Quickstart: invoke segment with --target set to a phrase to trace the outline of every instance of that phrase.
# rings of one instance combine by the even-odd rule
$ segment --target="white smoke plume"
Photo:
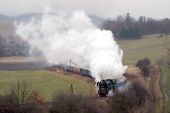
[[[123,77],[122,75],[124,74],[127,67],[122,64],[123,51],[119,48],[118,44],[114,40],[112,32],[108,30],[102,30],[98,28],[92,23],[90,18],[86,15],[84,11],[77,11],[72,14],[60,13],[55,12],[48,8],[47,8],[44,13],[40,21],[34,18],[29,22],[22,22],[16,25],[16,29],[17,27],[16,34],[18,35],[29,43],[32,49],[35,48],[43,52],[45,57],[49,63],[54,64],[64,64],[69,62],[70,60],[75,63],[81,67],[88,67],[96,81],[97,82],[103,79],[118,79]]]

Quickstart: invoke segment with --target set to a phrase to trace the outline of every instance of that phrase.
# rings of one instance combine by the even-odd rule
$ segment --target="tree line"
[[[4,36],[0,35],[0,57],[13,56],[27,56],[29,53],[29,47],[28,43],[22,40],[21,38],[13,36]]]
[[[102,28],[107,30],[111,30],[116,38],[123,39],[131,38],[133,39],[140,38],[144,35],[157,34],[162,34],[159,36],[165,35],[169,35],[170,33],[170,19],[167,18],[159,20],[151,18],[148,18],[144,16],[141,16],[137,19],[136,19],[129,14],[131,13],[128,13],[124,16],[119,16],[115,19],[110,20],[112,19],[107,20],[103,23]]]

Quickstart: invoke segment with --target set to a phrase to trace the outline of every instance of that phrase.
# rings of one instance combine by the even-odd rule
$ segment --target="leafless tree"
[[[9,93],[3,96],[1,96],[0,101],[0,112],[2,113],[3,110],[4,112],[5,113],[5,112],[9,113],[6,111],[10,111],[10,113],[25,113],[23,112],[24,104],[26,103],[29,92],[29,90],[28,85],[26,81],[18,81],[15,85],[14,83],[9,92]]]

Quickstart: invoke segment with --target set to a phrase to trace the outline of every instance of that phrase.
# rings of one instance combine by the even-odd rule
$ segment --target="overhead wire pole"
[[[73,94],[74,92],[73,86],[74,85],[70,84],[70,94]]]

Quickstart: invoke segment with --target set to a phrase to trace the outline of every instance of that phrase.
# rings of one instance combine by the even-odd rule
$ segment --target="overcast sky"
[[[66,11],[71,12],[69,11],[80,10],[84,10],[89,14],[94,14],[98,16],[105,17],[113,18],[121,14],[126,14],[128,11],[133,16],[137,17],[141,15],[151,17],[158,18],[162,18],[169,17],[170,19],[170,0],[0,0],[0,14],[12,15],[16,15],[26,13],[38,12],[42,12],[43,8],[43,7],[48,6],[55,10]]]

